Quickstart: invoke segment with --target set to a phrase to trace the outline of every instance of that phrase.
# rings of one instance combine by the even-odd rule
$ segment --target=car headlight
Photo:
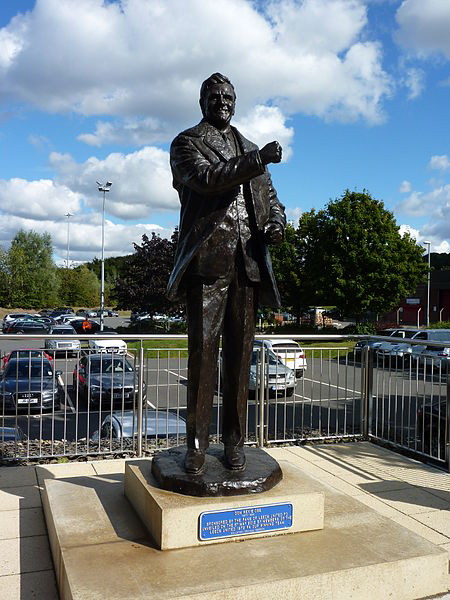
[[[46,399],[51,398],[58,393],[58,389],[56,388],[52,390],[48,389],[43,391],[42,393],[42,397]]]
[[[91,385],[90,388],[91,391],[95,392],[99,392],[101,388],[100,387],[99,385]]]
[[[252,383],[256,383],[256,373],[254,371],[250,371],[249,381]]]

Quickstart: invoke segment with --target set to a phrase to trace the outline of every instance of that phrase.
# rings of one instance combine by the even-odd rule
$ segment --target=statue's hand
[[[276,245],[282,242],[283,238],[283,228],[277,223],[269,223],[265,226],[264,233],[264,238],[266,243],[269,244]]]
[[[271,163],[280,163],[282,156],[282,147],[276,140],[267,144],[262,148],[260,150],[260,156],[262,161],[264,165]]]

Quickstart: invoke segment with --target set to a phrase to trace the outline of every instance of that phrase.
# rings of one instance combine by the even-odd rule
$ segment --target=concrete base
[[[346,495],[335,492],[332,488],[316,483],[316,490],[326,492],[325,529],[296,534],[167,551],[158,550],[123,493],[123,475],[106,475],[46,480],[44,487],[44,508],[61,600],[92,600],[101,598],[134,600],[175,598],[189,600],[258,600],[265,598],[316,600],[377,600],[384,598],[411,600],[446,592],[448,558],[446,553],[421,537],[407,530]]]
[[[248,494],[244,496],[212,497],[199,498],[176,493],[160,489],[151,472],[151,460],[143,460],[136,464],[127,463],[125,470],[125,494],[153,538],[158,548],[164,550],[246,539],[322,529],[324,521],[324,493],[316,490],[315,481],[288,463],[283,463],[283,479],[273,489],[257,494]],[[210,540],[199,540],[198,526],[200,514],[204,512],[257,506],[290,502],[293,506],[293,523],[289,529]]]

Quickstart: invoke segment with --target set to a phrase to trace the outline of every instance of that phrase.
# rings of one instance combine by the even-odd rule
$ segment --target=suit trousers
[[[223,383],[222,422],[222,441],[227,446],[242,446],[244,442],[250,366],[252,352],[258,302],[258,283],[251,282],[246,275],[242,251],[238,248],[234,267],[229,276],[214,279],[193,275],[188,276],[186,283],[187,301],[188,343],[187,444],[188,448],[205,450],[208,446],[213,400],[217,383],[219,343],[222,333],[222,379]]]

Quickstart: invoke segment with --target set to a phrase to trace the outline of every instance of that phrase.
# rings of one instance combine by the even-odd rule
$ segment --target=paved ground
[[[450,554],[450,475],[367,442],[347,444],[276,448],[268,451],[278,460],[287,460],[341,492],[353,497],[446,550]],[[107,477],[114,473],[124,473],[124,460],[103,460],[90,462],[77,462],[55,465],[20,467],[0,467],[0,598],[6,600],[54,600],[58,598],[41,501],[41,487],[43,479],[83,475],[98,475]],[[450,592],[439,598],[450,600]]]

